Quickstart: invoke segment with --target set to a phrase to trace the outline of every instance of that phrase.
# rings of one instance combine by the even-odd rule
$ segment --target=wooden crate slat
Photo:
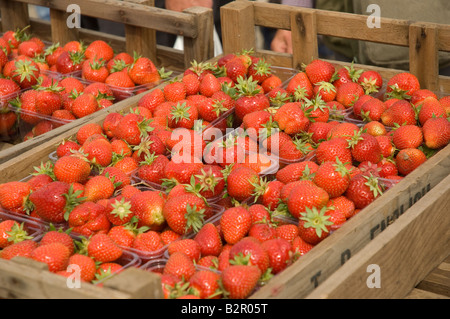
[[[9,30],[15,30],[19,27],[21,29],[29,25],[29,19],[28,8],[26,4],[13,1],[5,0],[0,0],[0,12],[8,12],[8,14],[3,15],[2,18],[1,29],[3,33]]]
[[[321,298],[405,298],[422,279],[446,257],[450,254],[450,221],[447,208],[450,207],[450,174],[428,193],[384,232],[378,236],[377,240],[371,242],[362,250],[339,269],[326,281],[307,297],[312,299]],[[370,265],[379,266],[380,284],[379,288],[370,287],[372,270],[368,271]]]

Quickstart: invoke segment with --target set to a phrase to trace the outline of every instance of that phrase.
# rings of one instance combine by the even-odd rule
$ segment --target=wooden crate
[[[200,7],[194,7],[187,9],[183,12],[177,12],[153,7],[154,0],[128,0],[124,1],[112,0],[87,0],[75,1],[80,8],[83,15],[124,23],[126,33],[125,38],[85,29],[68,29],[67,24],[67,19],[70,13],[66,12],[67,8],[73,1],[55,1],[51,2],[36,0],[0,0],[1,30],[13,30],[31,25],[30,32],[44,40],[50,41],[54,43],[66,43],[72,40],[82,40],[87,44],[95,40],[100,39],[107,41],[118,52],[124,51],[132,54],[136,52],[151,59],[160,67],[165,67],[173,71],[183,71],[190,66],[192,61],[204,61],[213,58],[214,52],[213,32],[214,28],[213,14],[211,9]],[[0,163],[20,155],[45,141],[57,136],[71,126],[64,125],[61,129],[55,130],[16,145],[0,143]],[[184,51],[177,50],[156,44],[156,30],[184,36]],[[28,8],[29,4],[42,6],[50,8],[50,22],[30,18]],[[96,114],[90,117],[73,121],[72,125],[77,126],[96,116]]]
[[[214,23],[212,9],[201,7],[192,7],[180,12],[173,11],[154,7],[154,0],[80,0],[75,2],[70,0],[47,1],[43,0],[0,0],[1,24],[1,31],[12,30],[31,25],[30,31],[44,40],[62,44],[72,40],[81,40],[87,44],[95,40],[100,39],[107,41],[116,51],[123,51],[133,54],[134,51],[151,59],[159,66],[169,66],[173,68],[183,69],[189,66],[192,60],[203,61],[214,57],[214,46],[213,37]],[[67,8],[74,3],[78,4],[82,15],[125,24],[125,37],[121,37],[80,28],[67,28],[67,19],[73,12],[67,12]],[[184,50],[182,51],[156,44],[156,30],[184,37]],[[50,8],[50,21],[29,18],[28,5],[35,5]]]
[[[22,257],[16,257],[11,260],[6,260],[0,259],[0,298],[9,299],[157,299],[162,298],[162,293],[160,277],[150,272],[136,268],[128,268],[104,282],[103,286],[98,286],[88,283],[81,283],[79,287],[69,288],[66,277],[49,272],[46,264]]]
[[[306,298],[361,298],[365,299],[384,298],[413,298],[422,291],[431,290],[435,298],[439,295],[450,297],[450,273],[448,268],[449,264],[441,261],[450,256],[450,219],[448,215],[450,204],[450,176],[448,176],[428,193],[390,227],[371,242],[331,276]],[[380,287],[371,287],[366,283],[371,281],[373,270],[368,271],[370,264],[379,267]],[[441,263],[443,268],[430,272]]]
[[[422,87],[435,91],[450,92],[450,77],[444,76],[439,76],[439,51],[450,52],[450,25],[381,18],[381,27],[372,29],[367,28],[367,16],[354,14],[297,7],[253,1],[234,1],[221,8],[222,33],[223,49],[225,54],[247,49],[256,48],[255,26],[259,26],[292,31],[293,54],[278,53],[267,50],[257,50],[256,55],[262,56],[269,62],[276,65],[300,69],[303,63],[308,64],[312,59],[319,58],[317,35],[331,36],[394,45],[405,47],[409,47],[410,71],[418,77]],[[378,67],[369,67],[380,72],[383,78],[389,78],[398,73],[405,71]],[[330,61],[338,68],[349,65],[349,63]],[[368,66],[355,64],[355,68],[368,68]]]

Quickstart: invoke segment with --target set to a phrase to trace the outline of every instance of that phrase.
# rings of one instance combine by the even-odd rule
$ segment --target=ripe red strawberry
[[[329,82],[333,76],[335,72],[335,67],[329,62],[322,60],[316,59],[311,62],[305,67],[305,71],[312,84],[315,85],[320,82]]]
[[[382,195],[383,191],[379,183],[377,178],[373,176],[367,176],[359,174],[352,178],[345,194],[343,194],[355,204],[355,208],[362,209],[367,206],[371,203],[377,198]]]
[[[396,102],[390,107],[384,111],[381,117],[381,120],[384,125],[390,127],[394,127],[395,124],[402,125],[406,124],[409,125],[414,125],[417,123],[416,116],[414,109],[410,102],[405,100],[401,100]]]
[[[150,120],[146,120],[143,116],[136,114],[132,113],[128,113],[120,120],[116,127],[113,131],[114,136],[119,139],[122,139],[130,145],[139,145],[143,137],[145,137],[148,133],[154,129],[149,126]]]
[[[86,197],[86,201],[91,201],[95,202],[101,199],[108,199],[114,194],[115,188],[114,184],[108,177],[99,175],[93,177],[87,181],[85,185],[84,196]]]
[[[122,89],[127,88],[131,88],[135,87],[135,84],[125,70],[121,71],[112,73],[108,75],[109,76],[105,79],[105,83],[111,87]],[[118,94],[120,97],[120,91]]]
[[[328,202],[328,207],[333,207],[337,210],[341,211],[347,219],[353,216],[354,214],[355,208],[355,204],[351,200],[344,196],[341,196],[333,198]]]
[[[169,82],[164,88],[163,90],[164,96],[167,101],[173,102],[177,102],[186,99],[186,89],[184,83],[181,81],[172,81],[174,82]]]
[[[93,141],[86,145],[86,142],[82,148],[85,155],[86,153],[86,158],[93,164],[101,167],[105,167],[109,166],[112,162],[113,156],[113,152],[111,143],[103,138],[100,138],[94,141]]]
[[[22,89],[26,89],[30,88],[38,83],[39,73],[40,73],[38,65],[34,61],[29,58],[23,56],[16,58],[11,72],[11,79],[18,83]]]
[[[1,184],[0,189],[0,206],[8,211],[15,212],[19,212],[25,208],[27,198],[31,192],[31,187],[28,183],[24,182],[16,181],[11,181],[13,182],[8,182]]]
[[[252,76],[253,79],[258,81],[259,84],[261,84],[268,78],[272,75],[270,64],[266,62],[266,60],[262,58],[256,58],[251,64],[248,68],[247,73],[247,77]]]
[[[395,149],[392,143],[392,139],[388,136],[386,135],[382,135],[384,136],[377,136],[375,137],[377,140],[380,146],[382,154],[384,158],[388,158],[394,154],[395,150]]]
[[[438,99],[438,98],[435,93],[427,89],[419,89],[412,94],[410,101],[416,107],[420,105],[420,103],[428,97],[432,97],[436,99]]]
[[[58,242],[64,244],[68,249],[70,255],[72,255],[75,251],[75,246],[73,238],[70,235],[70,231],[65,231],[62,229],[55,229],[54,227],[50,227],[48,231],[44,234],[42,238],[40,239],[39,244],[42,245]]]
[[[202,79],[200,82],[199,87],[199,93],[207,97],[210,97],[215,93],[221,90],[221,85],[217,78],[212,74],[206,74]]]
[[[282,83],[281,78],[276,75],[273,74],[270,76],[261,83],[261,87],[263,88],[265,94],[269,93],[272,90],[276,88],[281,87]]]
[[[198,111],[195,105],[191,103],[187,100],[179,100],[173,106],[168,116],[168,124],[170,128],[180,128],[193,129],[195,122],[198,118]]]
[[[111,60],[114,56],[114,52],[112,48],[109,44],[102,40],[95,40],[86,47],[85,54],[87,59],[94,59],[92,58],[101,59],[107,61]]]
[[[87,246],[87,252],[88,256],[92,257],[94,260],[102,263],[113,262],[119,259],[122,255],[123,251],[107,234],[103,234],[99,233],[92,236],[89,240]]]
[[[74,100],[74,101],[72,105],[72,111],[73,115],[77,118],[81,118],[94,113],[99,109],[99,104],[97,100],[93,94],[88,93],[84,93],[80,95]]]
[[[195,236],[194,239],[200,246],[201,256],[206,256],[210,255],[215,256],[219,256],[223,246],[221,237],[217,228],[214,224],[210,223],[205,223]]]
[[[348,147],[348,143],[343,137],[337,137],[330,140],[320,143],[316,150],[316,154],[315,152],[317,162],[320,163],[328,161],[335,161],[337,157],[341,162],[345,163],[352,162],[352,152]]]
[[[165,245],[159,233],[155,231],[149,230],[151,231],[140,232],[142,233],[137,234],[132,244],[132,248],[140,251],[147,252],[156,252],[162,250]]]
[[[418,148],[422,144],[423,140],[423,133],[421,128],[415,125],[404,125],[395,129],[392,135],[392,141],[395,147],[400,150],[407,148]]]
[[[261,272],[257,266],[241,265],[231,265],[222,271],[221,277],[223,286],[225,291],[225,295],[230,299],[244,299],[248,297],[254,290],[261,276]]]
[[[269,257],[269,265],[271,269],[271,273],[278,274],[289,266],[291,262],[291,257],[292,247],[291,243],[287,240],[283,238],[277,238],[266,241],[261,244],[263,248],[267,253]]]
[[[76,265],[79,267],[80,271],[80,279],[85,282],[90,282],[94,280],[97,269],[95,262],[91,257],[82,254],[76,253],[78,254],[71,255],[71,256],[68,261],[68,265]]]
[[[344,164],[338,160],[335,162],[325,162],[321,164],[315,173],[313,181],[318,186],[325,190],[329,194],[330,198],[338,197],[345,193],[350,181],[350,175],[348,170]]]
[[[196,185],[199,185],[200,191],[200,195],[207,199],[214,198],[222,194],[225,188],[225,180],[224,175],[220,166],[216,165],[205,165],[194,175],[195,179]]]
[[[398,170],[399,173],[405,176],[409,174],[426,161],[426,156],[421,150],[414,148],[405,148],[407,149],[400,150],[395,159]]]
[[[68,213],[79,203],[80,199],[76,199],[79,193],[75,192],[71,186],[67,183],[58,181],[54,181],[31,193],[29,197],[30,201],[34,204],[35,210],[34,210],[37,215],[46,221],[54,223],[62,223],[65,219],[63,214]]]
[[[161,197],[158,191],[142,191],[131,197],[131,210],[139,220],[141,226],[145,226],[153,228],[157,228],[161,226],[164,222],[163,209],[165,202],[163,198]]]
[[[110,74],[106,66],[106,61],[98,58],[92,58],[83,62],[82,70],[81,74],[82,78],[88,81],[96,82],[100,82],[104,83],[109,75]]]
[[[297,258],[302,256],[311,250],[315,245],[310,244],[305,241],[299,236],[298,236],[293,240],[292,245],[292,251],[294,252],[293,255],[294,260]]]
[[[89,176],[91,172],[91,168],[88,161],[78,156],[67,155],[60,158],[55,162],[53,170],[55,177],[58,181],[69,183],[76,183],[74,182],[84,183]]]
[[[18,256],[26,257],[30,257],[32,252],[38,247],[38,243],[34,240],[28,239],[8,246],[2,249],[1,253],[0,254],[0,258],[8,260]]]
[[[238,91],[238,96],[235,102],[235,114],[239,120],[242,120],[245,115],[254,111],[259,110],[264,110],[270,108],[270,100],[262,91],[258,86],[257,82],[252,80],[252,78],[244,79],[240,78],[235,87]]]
[[[246,167],[235,168],[228,176],[227,179],[227,189],[228,195],[235,199],[239,201],[243,201],[249,198],[253,195],[255,188],[259,181],[259,177],[257,173],[253,169]]]
[[[444,117],[437,118],[432,118],[426,121],[422,128],[424,141],[426,146],[432,149],[438,149],[446,146],[450,141],[450,122]]]
[[[38,247],[32,252],[30,257],[35,260],[46,263],[50,272],[56,272],[64,270],[67,268],[70,255],[68,248],[64,245],[60,243],[52,243],[50,244],[42,245]]]
[[[147,229],[143,227],[138,228],[136,219],[132,219],[130,222],[122,225],[111,225],[111,227],[107,233],[108,236],[113,239],[114,242],[121,247],[126,248],[131,248],[136,239],[137,235],[145,231]],[[136,220],[136,222],[132,221]]]
[[[384,178],[388,178],[392,176],[397,176],[398,174],[398,170],[394,160],[389,159],[385,159],[385,158],[377,164],[380,170],[379,169],[379,173],[380,177]]]
[[[86,58],[83,52],[75,52],[77,51],[72,52],[66,51],[61,53],[58,57],[55,65],[56,71],[63,74],[67,74],[72,73],[77,71],[81,71],[83,62]]]
[[[76,134],[76,139],[79,145],[83,145],[86,140],[87,140],[89,136],[96,134],[103,134],[103,129],[101,125],[97,123],[89,123],[84,125],[79,128]]]
[[[312,208],[314,207],[319,209],[325,206],[328,202],[330,197],[328,193],[323,189],[317,186],[313,186],[305,184],[295,186],[290,192],[288,196],[287,202],[288,210],[294,217],[299,218],[306,208]]]
[[[101,96],[111,97],[112,98],[114,97],[114,93],[110,86],[105,83],[98,82],[94,82],[94,83],[89,84],[84,88],[83,93],[87,94],[89,93],[93,95],[97,98]]]
[[[285,104],[279,108],[276,112],[273,119],[277,122],[279,129],[289,135],[294,135],[303,132],[307,131],[310,121],[306,116],[304,111],[302,109],[300,103],[296,102],[291,102]]]
[[[236,83],[237,83],[239,77],[243,77],[242,78],[246,77],[248,70],[249,66],[245,64],[243,60],[238,57],[234,57],[236,58],[231,59],[224,65],[226,73],[226,75]]]
[[[298,229],[297,225],[287,223],[289,224],[281,224],[276,227],[276,237],[284,239],[291,243],[292,243],[294,239],[298,236]]]
[[[220,275],[216,272],[208,270],[199,270],[190,278],[189,283],[190,289],[193,290],[194,295],[202,299],[217,299],[221,297],[221,294],[216,294],[217,290],[221,287],[219,285],[220,279]]]
[[[357,119],[361,119],[361,109],[364,104],[369,101],[376,98],[370,95],[363,95],[357,99],[353,105],[353,114]],[[387,107],[388,106],[385,106],[385,110]],[[376,101],[375,103],[377,103]]]
[[[89,201],[80,204],[75,207],[66,217],[69,227],[72,227],[73,232],[85,237],[89,237],[94,234],[101,233],[105,234],[110,230],[111,224],[107,218],[106,213],[107,209],[103,205]]]
[[[420,89],[420,84],[416,76],[408,72],[404,72],[395,75],[389,79],[386,90],[386,94],[391,97],[402,99],[406,98],[410,98],[415,92]]]
[[[199,93],[200,83],[199,77],[195,74],[194,73],[190,73],[183,76],[182,81],[184,83],[186,91],[186,96],[196,95]]]
[[[269,257],[267,253],[264,249],[259,241],[253,237],[245,237],[240,240],[234,244],[229,253],[230,263],[235,264],[252,265],[256,266],[260,269],[261,273],[265,273],[269,266]]]
[[[299,236],[306,242],[312,245],[316,245],[324,239],[329,236],[333,222],[329,220],[330,216],[326,214],[327,210],[326,205],[321,208],[311,207],[313,208],[306,207],[305,212],[300,214],[298,227],[299,229]]]
[[[205,218],[205,214],[207,209],[205,201],[196,195],[194,194],[187,194],[185,195],[168,199],[163,208],[163,215],[169,227],[176,232],[180,234],[186,234],[192,231],[197,233],[203,225]]]
[[[351,107],[359,98],[365,94],[363,87],[360,84],[352,82],[348,82],[343,84],[338,88],[336,96],[336,100],[347,108]]]
[[[382,159],[381,149],[375,137],[371,135],[360,130],[349,142],[349,146],[351,150],[352,158],[359,162],[369,161],[376,164]]]
[[[363,129],[367,131],[367,133],[375,137],[380,136],[386,135],[387,134],[387,130],[386,128],[381,122],[377,121],[370,121],[363,126]]]
[[[314,87],[314,92],[316,96],[316,97],[320,97],[324,102],[330,102],[336,99],[336,92],[337,90],[333,84],[329,82],[318,82]]]
[[[315,162],[309,161],[301,161],[303,162],[289,164],[279,170],[276,174],[277,180],[285,184],[295,181],[301,180],[312,179],[317,170],[319,166]]]
[[[363,120],[367,122],[374,121],[380,121],[382,115],[386,108],[385,104],[380,100],[375,98],[372,98],[367,101],[361,106],[360,115]]]
[[[140,163],[140,165],[136,172],[136,176],[145,181],[151,183],[162,184],[163,180],[165,176],[164,171],[166,165],[170,160],[166,156],[162,155],[157,156],[151,155],[146,157],[146,159]]]
[[[338,209],[334,207],[329,206],[327,211],[326,213],[329,217],[330,215],[329,221],[333,223],[330,226],[330,232],[336,231],[338,229],[345,223],[347,219],[344,213]]]
[[[134,215],[131,209],[131,205],[130,201],[124,198],[119,199],[110,199],[111,206],[111,210],[109,210],[106,216],[110,222],[114,225],[123,225],[130,222]]]
[[[363,87],[366,94],[369,94],[377,92],[382,88],[383,84],[383,80],[381,75],[379,72],[372,70],[367,70],[363,72],[362,72],[358,79],[358,83]]]
[[[427,120],[428,120],[433,117],[444,117],[446,116],[446,112],[444,108],[439,101],[435,98],[431,97],[426,97],[418,106],[418,117],[419,123],[423,126]]]
[[[169,256],[176,252],[181,252],[185,254],[195,262],[198,261],[201,255],[201,247],[198,243],[198,242],[193,239],[189,238],[182,238],[180,239],[172,242],[168,245],[167,249]]]
[[[153,84],[158,84],[161,79],[161,76],[158,70],[152,60],[146,57],[136,57],[135,61],[131,65],[129,71],[129,75],[132,80],[136,85]]]
[[[188,280],[195,274],[196,270],[195,266],[193,262],[186,254],[180,252],[176,252],[169,256],[163,271],[163,274],[169,274],[174,276],[180,279]]]
[[[25,240],[32,239],[28,234],[28,231],[24,228],[26,224],[13,220],[3,220],[0,224],[0,248],[4,248],[16,243],[18,243]]]
[[[270,224],[266,221],[258,223],[253,223],[248,233],[248,237],[254,238],[255,239],[259,242],[261,243],[268,240],[275,238],[276,238],[276,230],[274,226]]]
[[[234,207],[226,210],[223,214],[220,221],[220,226],[225,242],[229,244],[234,244],[246,236],[251,226],[252,218],[250,212],[246,209],[242,207]]]
[[[336,88],[338,88],[343,84],[349,82],[357,82],[360,76],[364,70],[360,69],[358,70],[354,68],[353,63],[349,66],[343,67],[336,71],[331,80],[333,84]]]
[[[143,96],[142,97],[138,102],[138,106],[142,106],[147,108],[148,109],[152,112],[155,110],[158,105],[166,101],[165,100],[165,99],[163,91],[159,88],[156,88],[151,91]]]

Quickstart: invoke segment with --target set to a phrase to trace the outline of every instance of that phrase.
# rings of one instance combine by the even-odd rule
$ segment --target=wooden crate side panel
[[[81,283],[79,287],[75,287],[71,288],[72,281],[62,276],[49,272],[46,264],[28,258],[16,257],[11,260],[6,260],[0,259],[0,297],[11,299],[128,299],[151,298],[156,299],[162,297],[162,293],[161,284],[159,276],[153,274],[140,269],[134,268],[126,269],[121,273],[106,281],[102,287],[87,283]]]
[[[448,216],[448,207],[450,207],[450,175],[428,193],[375,240],[371,242],[344,266],[336,271],[332,276],[307,297],[312,299],[321,298],[369,299],[380,298],[405,298],[424,277],[450,254],[450,220]],[[373,278],[379,276],[377,280]]]
[[[277,276],[276,280],[269,283],[254,294],[251,298],[304,298],[340,268],[359,251],[374,239],[448,175],[450,174],[450,145],[431,158],[419,168],[406,177],[394,187],[388,191],[378,200],[366,207],[363,211],[352,218],[331,236],[320,243],[295,263]]]

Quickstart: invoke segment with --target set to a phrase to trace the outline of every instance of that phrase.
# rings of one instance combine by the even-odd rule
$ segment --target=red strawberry
[[[361,85],[358,84],[353,82],[349,82],[341,85],[337,91],[336,100],[337,101],[339,102],[347,108],[351,107],[359,98],[365,94],[364,90]]]
[[[68,265],[76,265],[79,267],[80,271],[80,277],[82,281],[86,282],[90,282],[94,280],[95,278],[96,270],[97,272],[95,261],[90,257],[78,253],[73,255],[69,258]]]
[[[101,125],[97,123],[91,123],[83,125],[79,128],[76,134],[76,139],[79,145],[83,145],[89,136],[96,134],[103,134],[103,129]]]
[[[439,118],[432,118],[426,121],[422,128],[424,141],[426,146],[432,149],[438,149],[446,146],[450,141],[450,122],[446,118],[443,117]]]
[[[198,232],[193,239],[199,244],[201,251],[201,255],[204,256],[212,255],[213,256],[219,256],[223,246],[221,238],[219,232],[217,228],[214,224],[210,223],[206,223]]]
[[[70,235],[70,231],[65,231],[62,229],[58,229],[58,230],[53,227],[48,228],[50,229],[43,235],[39,242],[41,246],[42,245],[58,242],[64,244],[68,249],[70,255],[72,255],[75,251],[75,246],[73,238]]]
[[[198,242],[193,239],[189,238],[181,238],[181,239],[173,241],[168,245],[167,249],[169,256],[176,252],[181,252],[185,254],[194,261],[198,261],[201,255],[201,247],[198,243]]]
[[[82,78],[89,81],[96,82],[100,82],[104,83],[109,74],[109,72],[106,66],[106,62],[103,60],[97,58],[93,58],[87,60],[83,62],[82,71]]]
[[[202,299],[217,299],[221,297],[221,294],[216,293],[219,288],[220,276],[221,275],[216,272],[208,270],[199,270],[190,278],[189,283],[190,289],[193,290],[194,294],[195,295]]]
[[[278,274],[283,270],[290,265],[291,259],[291,253],[292,247],[291,243],[287,240],[282,238],[276,238],[263,242],[261,245],[266,252],[269,257],[269,265],[273,274]]]
[[[290,164],[280,169],[276,174],[277,180],[285,184],[295,181],[300,180],[312,179],[319,166],[315,162],[309,161],[302,161],[304,162],[294,163]]]
[[[276,227],[276,234],[277,238],[281,238],[286,240],[291,243],[292,243],[294,239],[298,236],[298,229],[297,225],[293,224],[283,224],[285,225],[280,225]]]
[[[253,237],[245,237],[236,243],[231,248],[229,253],[230,263],[233,264],[237,264],[252,265],[256,266],[260,269],[261,273],[265,273],[269,266],[269,257],[267,253],[264,249],[259,241]]]
[[[371,98],[373,99],[370,99],[361,106],[360,114],[362,119],[367,122],[374,121],[379,121],[381,120],[381,116],[385,110],[386,108],[385,104],[380,100],[375,98]]]
[[[383,80],[381,75],[379,72],[372,70],[367,70],[362,73],[359,77],[358,82],[364,89],[366,94],[369,94],[374,93],[379,91],[383,85]]]
[[[220,227],[226,243],[230,244],[234,244],[246,236],[251,226],[252,218],[250,212],[246,209],[242,207],[234,207],[226,210],[223,214],[220,221]]]
[[[289,135],[294,135],[303,132],[307,130],[310,123],[309,119],[306,117],[305,113],[302,109],[300,103],[296,102],[291,102],[285,104],[279,108],[276,112],[273,119],[277,122],[279,129]]]
[[[180,252],[176,252],[169,256],[169,257],[163,271],[163,274],[169,274],[173,275],[179,279],[189,280],[195,273],[197,271],[193,262],[186,254]]]
[[[407,175],[413,171],[422,164],[426,161],[426,156],[421,150],[414,148],[405,148],[407,149],[400,150],[395,159],[399,173],[403,175]]]
[[[221,277],[226,296],[231,299],[244,299],[248,297],[253,291],[258,283],[261,276],[261,272],[257,266],[239,265],[231,265],[222,271]]]
[[[145,226],[153,228],[158,228],[163,224],[165,220],[163,214],[163,208],[165,203],[164,198],[161,197],[159,192],[151,190],[139,192],[131,197],[131,210],[139,220],[141,226]]]
[[[8,246],[2,249],[1,253],[0,254],[0,258],[8,260],[18,256],[26,257],[30,257],[32,252],[38,247],[38,243],[34,240],[28,239]]]
[[[135,239],[132,245],[132,248],[145,252],[156,252],[162,250],[165,245],[159,233],[155,231],[149,230],[151,231],[148,231],[137,234]]]
[[[306,242],[312,245],[316,245],[324,239],[329,236],[333,222],[329,220],[330,216],[326,214],[327,210],[326,205],[321,208],[311,207],[313,208],[306,207],[305,212],[300,214],[298,227],[299,229],[299,236]]]
[[[137,57],[133,63],[130,67],[129,71],[129,75],[132,80],[136,85],[153,84],[158,84],[161,79],[161,76],[153,61],[148,58],[144,57]]]
[[[254,193],[255,187],[259,181],[259,177],[257,173],[253,169],[246,167],[240,167],[235,169],[228,175],[227,180],[227,189],[228,195],[235,199],[239,201],[243,201],[251,197]]]
[[[60,243],[52,243],[50,244],[42,245],[38,247],[32,252],[30,257],[35,260],[46,263],[50,272],[56,272],[60,271],[65,270],[68,265],[68,262],[70,255],[68,248],[64,245]]]
[[[270,76],[261,83],[261,87],[263,88],[265,94],[269,93],[272,90],[281,86],[282,84],[281,78],[276,75],[273,74]]]
[[[376,164],[382,159],[381,149],[375,137],[371,135],[360,130],[349,142],[349,147],[350,147],[353,159],[359,162],[369,161]]]
[[[87,59],[93,59],[91,58],[101,59],[105,61],[107,61],[111,60],[114,56],[114,52],[112,48],[109,44],[102,40],[95,40],[86,47],[85,54]]]
[[[439,101],[435,98],[431,97],[427,97],[419,104],[418,109],[419,109],[418,116],[419,123],[423,126],[427,120],[433,117],[444,117],[446,116],[446,112],[444,108]]]
[[[392,78],[390,78],[387,84],[386,93],[388,96],[401,99],[406,98],[410,98],[416,91],[420,89],[420,84],[416,76],[408,72],[405,72],[394,75]]]
[[[235,102],[235,114],[239,120],[242,120],[245,115],[254,111],[259,110],[264,110],[270,108],[270,100],[262,91],[258,86],[256,81],[253,81],[251,77],[247,79],[240,79],[235,86],[238,91],[238,96]]]
[[[93,177],[87,181],[85,185],[84,196],[86,197],[86,201],[90,201],[95,202],[102,199],[106,199],[110,198],[114,194],[115,188],[114,184],[108,177],[99,175]]]
[[[26,205],[27,198],[31,192],[31,187],[28,183],[24,182],[16,181],[12,181],[1,184],[0,189],[0,206],[8,211],[15,212],[19,212],[24,210]]]
[[[351,200],[344,196],[341,196],[333,198],[328,202],[328,207],[333,207],[338,210],[342,212],[347,219],[353,216],[354,214],[355,208],[355,204]]]
[[[397,149],[414,148],[418,148],[422,144],[423,140],[423,133],[421,128],[415,125],[404,125],[395,129],[392,135],[392,141],[394,145]]]
[[[248,65],[245,64],[243,60],[238,57],[231,59],[224,65],[226,71],[226,75],[236,83],[237,83],[239,77],[243,77],[242,78],[246,77],[248,70]]]
[[[355,208],[362,209],[367,206],[371,203],[377,198],[382,195],[383,191],[379,183],[377,178],[373,176],[367,176],[359,174],[352,178],[345,194],[343,194],[355,204]]]
[[[275,227],[274,227],[266,221],[265,221],[257,223],[253,223],[248,233],[248,236],[255,239],[259,242],[261,243],[268,240],[275,238],[276,238],[276,231]]]
[[[343,137],[337,137],[330,140],[320,143],[315,153],[317,162],[320,163],[328,161],[335,161],[337,157],[341,162],[345,163],[352,162],[352,152],[348,147],[348,143]]]
[[[348,170],[344,164],[337,159],[336,162],[325,162],[321,164],[315,173],[313,181],[318,186],[325,190],[329,194],[330,198],[338,197],[345,193],[350,181],[350,175]]]
[[[106,213],[107,209],[102,205],[92,202],[88,201],[80,204],[73,209],[67,217],[68,225],[72,228],[73,232],[81,235],[87,237],[97,233],[101,233],[105,234],[110,230],[111,224],[107,218]]]
[[[290,191],[287,201],[288,210],[294,217],[299,218],[306,208],[315,208],[319,209],[325,206],[328,202],[330,197],[327,192],[323,189],[317,186],[313,186],[304,184],[296,186]]]
[[[164,171],[166,165],[170,160],[166,156],[162,155],[157,156],[151,155],[146,157],[146,159],[140,163],[140,165],[136,172],[136,176],[145,181],[149,183],[153,183],[160,184],[162,183],[165,176]]]
[[[299,236],[298,236],[293,240],[292,245],[292,250],[294,253],[293,259],[294,258],[298,258],[295,256],[302,256],[306,253],[310,251],[315,245],[310,244],[305,241]]]
[[[330,63],[326,61],[317,59],[311,62],[305,67],[305,71],[312,84],[314,85],[320,82],[330,82],[331,79],[335,72],[335,67]]]
[[[123,251],[107,234],[103,234],[99,233],[101,234],[96,234],[91,237],[88,242],[87,246],[87,250],[88,256],[92,257],[96,261],[104,263],[113,262],[119,259],[123,255]]]
[[[385,110],[381,116],[381,120],[384,125],[390,127],[394,127],[395,124],[402,125],[406,124],[409,125],[413,125],[417,124],[415,112],[413,107],[408,101],[404,100],[396,101],[392,106]]]
[[[199,87],[199,93],[203,95],[203,96],[210,97],[215,93],[221,90],[221,85],[216,77],[212,74],[206,74],[202,79],[200,82]]]
[[[175,81],[168,83],[164,88],[163,93],[164,91],[164,96],[167,101],[173,102],[177,102],[186,99],[186,89],[184,83],[180,81]]]

